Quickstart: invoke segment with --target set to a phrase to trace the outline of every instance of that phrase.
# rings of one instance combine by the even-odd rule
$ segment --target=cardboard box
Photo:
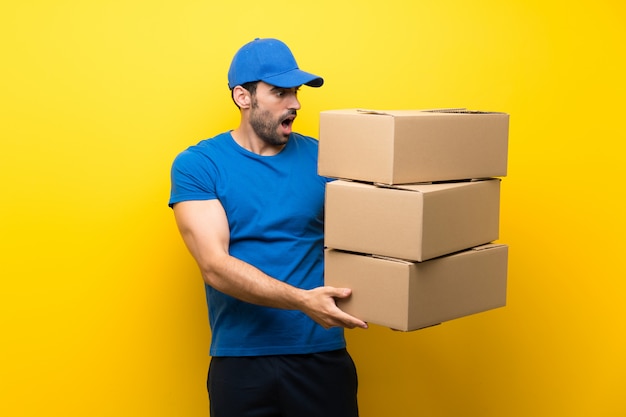
[[[415,263],[389,258],[384,258],[327,249],[325,255],[325,283],[329,286],[352,289],[352,294],[348,299],[337,300],[338,306],[344,311],[367,322],[403,331],[415,330],[506,305],[508,246],[490,244],[420,263]]]
[[[499,238],[500,179],[434,184],[417,184],[382,187],[369,184],[339,180],[327,184],[325,210],[325,246],[332,248],[417,261],[422,261],[494,241]]]
[[[475,112],[464,110],[428,110],[365,111],[351,109],[326,111],[320,113],[318,173],[323,176],[389,184],[398,184],[507,176],[507,168],[509,114],[501,113]]]

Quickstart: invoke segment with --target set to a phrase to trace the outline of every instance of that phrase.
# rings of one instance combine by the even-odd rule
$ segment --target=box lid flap
[[[409,191],[422,192],[433,192],[451,189],[467,185],[469,183],[483,181],[501,181],[497,178],[486,178],[484,179],[474,179],[467,181],[432,182],[405,184],[392,184],[374,183],[375,186],[383,188],[390,188]]]
[[[465,108],[452,108],[430,109],[397,109],[393,110],[357,109],[343,109],[322,111],[322,113],[354,114],[387,116],[396,117],[424,115],[440,114],[444,115],[449,114],[505,114],[500,112],[488,111],[472,110]]]
[[[382,110],[360,109],[355,109],[356,114],[379,115],[395,117],[409,116],[424,115],[424,113],[464,113],[468,111],[465,109],[430,109],[426,110],[414,109],[408,109],[404,110],[400,109],[392,110]]]
[[[364,256],[369,256],[375,259],[379,259],[405,265],[411,265],[415,263],[415,261],[408,260],[381,255],[373,254],[369,254]]]
[[[489,250],[497,248],[505,247],[508,245],[495,243],[490,243],[488,244],[487,244],[471,248],[471,250],[476,251]]]

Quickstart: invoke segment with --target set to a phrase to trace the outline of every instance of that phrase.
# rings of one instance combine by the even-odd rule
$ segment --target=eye
[[[292,95],[297,96],[299,89],[299,88],[295,87],[297,88],[276,88],[274,89],[274,93],[277,97],[281,98],[289,94],[294,94]]]

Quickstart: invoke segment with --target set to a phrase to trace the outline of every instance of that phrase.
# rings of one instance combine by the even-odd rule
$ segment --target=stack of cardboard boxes
[[[502,113],[469,111],[462,109],[438,110],[366,111],[354,110],[323,111],[320,116],[319,157],[319,174],[339,179],[327,185],[325,215],[325,285],[352,288],[352,297],[337,302],[341,309],[367,322],[405,331],[414,330],[506,305],[506,291],[508,246],[491,243],[499,238],[500,179],[507,174],[507,160],[509,115]]]

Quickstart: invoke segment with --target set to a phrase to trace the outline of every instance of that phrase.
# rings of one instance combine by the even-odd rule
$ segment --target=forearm
[[[351,290],[323,286],[308,290],[300,289],[267,275],[254,266],[229,255],[229,232],[227,220],[221,204],[216,200],[192,201],[175,205],[174,210],[179,228],[184,241],[200,268],[204,281],[217,290],[245,302],[270,307],[302,311],[325,328],[340,326],[351,328],[356,327],[368,327],[364,322],[349,315],[337,308],[335,299],[348,297]]]
[[[306,298],[306,291],[292,286],[279,280],[267,275],[252,265],[227,254],[223,254],[210,261],[206,261],[199,265],[205,282],[212,287],[230,296],[249,303],[270,307],[297,310],[303,310]]]
[[[201,266],[203,278],[207,284],[218,290],[243,301],[263,306],[302,311],[325,328],[338,326],[352,328],[356,327],[367,328],[367,324],[362,321],[343,312],[337,308],[334,299],[348,297],[352,291],[348,289],[341,289],[329,287],[320,287],[310,290],[303,290],[292,286],[269,276],[253,266],[234,257],[226,255],[217,264]]]

